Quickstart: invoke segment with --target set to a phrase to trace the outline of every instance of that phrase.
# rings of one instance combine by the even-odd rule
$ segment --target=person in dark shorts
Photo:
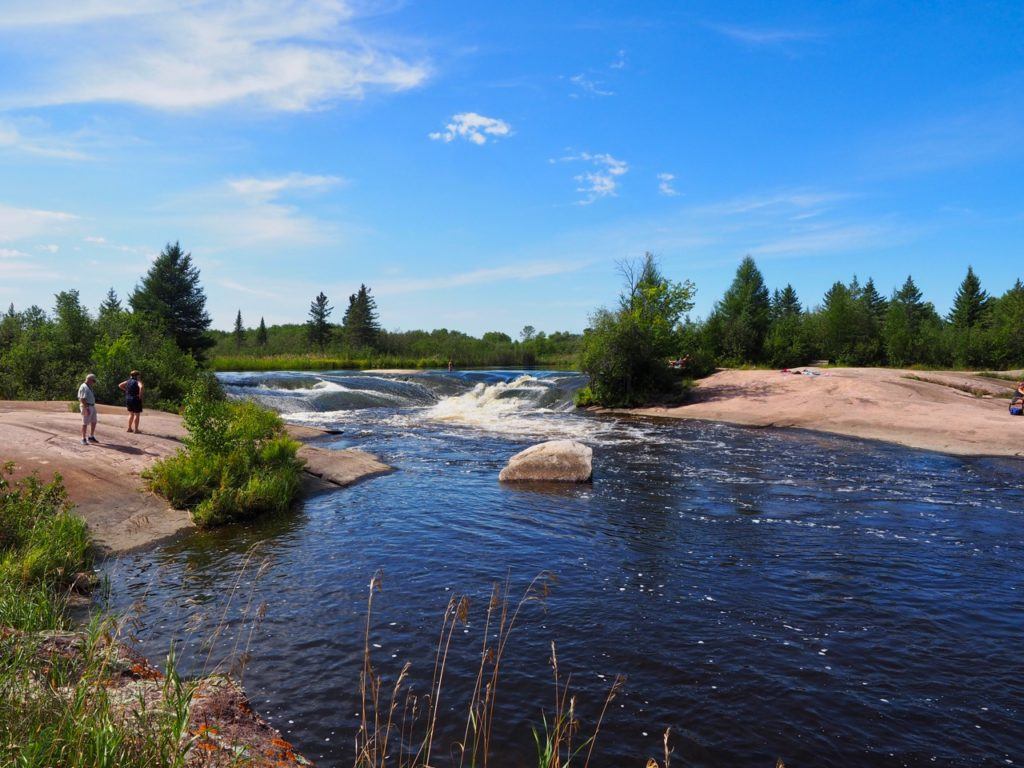
[[[129,416],[127,432],[140,433],[140,420],[143,407],[143,386],[140,371],[132,370],[128,379],[117,386],[125,393],[125,401]]]

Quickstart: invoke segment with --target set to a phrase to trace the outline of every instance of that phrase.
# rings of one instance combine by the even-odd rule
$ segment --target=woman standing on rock
[[[119,388],[125,392],[125,400],[129,416],[127,432],[140,433],[139,426],[143,404],[143,386],[140,372],[132,369],[129,379],[119,384]]]

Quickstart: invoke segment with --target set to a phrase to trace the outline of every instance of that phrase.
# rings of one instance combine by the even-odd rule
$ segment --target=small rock
[[[592,478],[592,448],[577,441],[565,439],[545,442],[530,447],[512,457],[499,475],[499,482],[569,482],[580,483],[589,482]]]

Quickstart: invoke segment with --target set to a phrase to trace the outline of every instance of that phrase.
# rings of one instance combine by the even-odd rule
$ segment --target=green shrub
[[[250,402],[235,402],[226,400],[214,378],[200,379],[186,398],[183,419],[189,434],[185,441],[186,448],[173,456],[158,462],[143,474],[151,489],[166,498],[174,507],[191,510],[193,521],[201,527],[215,526],[288,509],[300,493],[302,462],[297,457],[298,443],[288,437],[279,415]]]

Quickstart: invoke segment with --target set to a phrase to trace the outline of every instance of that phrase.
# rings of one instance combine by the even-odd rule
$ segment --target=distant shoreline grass
[[[406,358],[385,356],[372,358],[356,358],[308,355],[276,355],[261,357],[244,355],[212,357],[210,367],[216,372],[235,371],[269,371],[284,370],[307,371],[345,370],[396,369],[423,370],[447,368],[448,360],[439,358]],[[561,370],[577,370],[575,359],[569,356],[541,358],[529,368],[549,368]],[[454,361],[455,368],[509,367],[514,368],[523,367],[519,364],[496,361]]]

